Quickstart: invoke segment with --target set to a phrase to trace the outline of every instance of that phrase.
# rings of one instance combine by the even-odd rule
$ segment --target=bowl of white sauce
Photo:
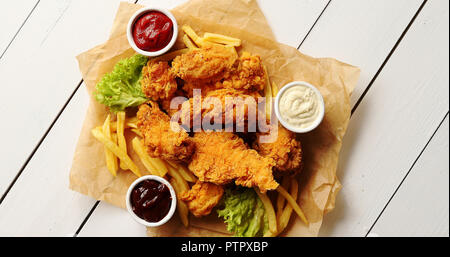
[[[275,99],[275,114],[282,125],[289,130],[296,133],[306,133],[315,129],[323,120],[325,112],[325,105],[322,94],[320,92],[316,87],[306,82],[300,81],[294,81],[284,86],[278,93]]]

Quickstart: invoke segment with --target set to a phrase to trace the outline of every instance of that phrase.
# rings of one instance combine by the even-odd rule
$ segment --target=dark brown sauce
[[[133,189],[130,196],[130,200],[132,207],[133,212],[139,217],[149,222],[157,222],[163,219],[168,213],[170,209],[171,205],[172,199],[169,188],[165,185],[157,181],[147,179],[137,184]]]

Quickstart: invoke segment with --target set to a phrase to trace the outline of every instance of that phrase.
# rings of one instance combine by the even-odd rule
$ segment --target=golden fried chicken
[[[177,84],[175,78],[175,76],[172,72],[168,63],[163,61],[149,61],[146,66],[143,67],[142,72],[141,87],[144,94],[151,99],[155,101],[169,99],[173,96],[177,89]]]
[[[187,82],[204,82],[204,83],[217,81],[223,78],[233,67],[237,59],[237,55],[236,52],[229,48],[222,46],[210,44],[202,48],[192,50],[185,54],[176,57],[172,63],[172,70],[175,75]]]
[[[249,120],[254,124],[256,124],[258,116],[258,97],[262,97],[256,92],[252,92],[247,95],[241,91],[229,88],[231,89],[220,89],[211,91],[201,98],[201,102],[196,103],[196,106],[201,106],[201,108],[194,108],[194,104],[195,98],[190,98],[189,101],[184,104],[180,120],[185,121],[190,120],[190,127],[198,127],[202,124],[194,124],[194,121],[208,120],[216,122],[216,124],[239,124],[239,126],[245,126]]]
[[[278,129],[278,133],[257,133],[257,140],[254,142],[253,147],[261,155],[269,158],[275,161],[275,170],[280,172],[284,172],[295,173],[299,172],[301,167],[302,161],[302,150],[300,142],[295,139],[295,134],[287,129],[280,125],[276,126],[277,125],[272,125],[270,129]],[[263,135],[268,137],[267,139],[274,142],[270,143],[262,143],[258,141]]]
[[[181,90],[177,90],[172,97],[165,99],[159,101],[161,108],[164,111],[171,117],[174,113],[180,109],[181,109],[181,104],[185,101],[189,100],[188,98],[184,96],[184,94]],[[173,104],[173,107],[175,108],[171,108],[171,104]],[[181,98],[176,99],[174,98],[179,97]],[[173,103],[172,102],[172,100],[174,100]]]
[[[151,101],[141,105],[137,114],[138,120],[137,126],[144,138],[144,143],[150,156],[170,160],[174,160],[187,161],[194,151],[194,145],[185,130],[180,127],[178,123],[171,122],[169,117],[161,111],[156,103]]]
[[[247,52],[243,52],[239,58],[238,65],[235,65],[220,77],[217,76],[215,80],[210,81],[200,80],[187,80],[181,89],[187,93],[188,97],[193,97],[193,89],[201,89],[201,95],[204,96],[210,92],[219,89],[227,88],[228,89],[235,89],[248,94],[249,92],[262,91],[264,88],[266,82],[265,71],[261,61],[260,57],[256,55],[252,55]]]
[[[243,140],[233,133],[223,132],[199,132],[194,135],[193,139],[196,149],[188,166],[191,171],[198,177],[200,181],[209,182],[219,185],[227,184],[234,181],[236,185],[240,185],[246,187],[257,187],[263,192],[276,189],[279,185],[274,179],[272,173],[272,168],[275,164],[273,160],[269,158],[263,157],[254,150],[247,147]]]
[[[216,87],[231,88],[248,91],[259,91],[263,90],[266,82],[265,71],[261,61],[260,57],[256,55],[252,55],[247,52],[243,52],[239,59],[239,64],[237,69],[232,72],[230,77],[225,79],[220,85],[216,85]]]
[[[194,216],[198,217],[205,216],[210,214],[212,209],[217,205],[221,198],[224,192],[223,186],[221,186],[206,182],[202,182],[198,180],[194,186],[188,191],[182,193],[180,199],[186,202],[190,211]]]

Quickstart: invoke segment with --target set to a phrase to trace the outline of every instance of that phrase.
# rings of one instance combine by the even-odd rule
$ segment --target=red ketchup
[[[139,48],[146,51],[157,51],[162,49],[167,46],[172,38],[173,34],[173,24],[170,18],[160,12],[156,11],[151,11],[144,14],[138,18],[133,27],[133,38],[136,45]]]

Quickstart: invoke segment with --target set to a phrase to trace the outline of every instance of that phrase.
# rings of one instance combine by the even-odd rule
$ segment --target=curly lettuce
[[[114,112],[121,111],[128,107],[135,107],[147,101],[147,99],[141,89],[140,82],[142,75],[142,69],[144,65],[146,65],[148,59],[145,56],[137,54],[131,57],[121,60],[115,66],[112,72],[105,74],[101,80],[96,86],[95,98],[98,102],[107,106]]]
[[[223,217],[224,221],[227,225],[227,231],[234,233],[234,236],[241,237],[255,237],[263,236],[268,228],[268,223],[263,204],[254,190],[250,188],[237,188],[235,189],[226,189],[225,193],[222,199],[222,204],[225,208],[217,211],[219,217]]]

